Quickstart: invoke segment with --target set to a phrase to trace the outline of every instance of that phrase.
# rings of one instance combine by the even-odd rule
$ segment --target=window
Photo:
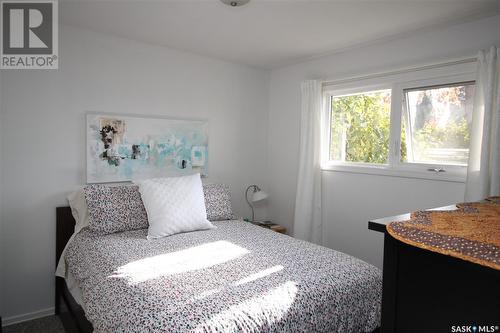
[[[389,149],[391,90],[382,90],[341,96],[330,96],[330,120],[331,124],[330,139],[330,160],[355,162],[387,164]]]
[[[407,176],[412,177],[464,181],[465,177],[469,150],[469,133],[472,119],[474,88],[474,66],[458,67],[447,69],[432,69],[371,78],[356,81],[351,79],[345,84],[324,85],[325,103],[322,168],[343,171]]]
[[[469,130],[472,118],[473,100],[475,86],[473,82],[469,82],[443,86],[409,89],[404,90],[404,108],[402,120],[402,134],[401,157],[403,162],[461,165],[467,165],[469,148]]]

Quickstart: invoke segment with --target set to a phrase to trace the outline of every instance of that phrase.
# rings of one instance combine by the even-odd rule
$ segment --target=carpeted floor
[[[7,326],[3,328],[3,333],[65,333],[63,326],[61,322],[57,316],[49,316],[47,317],[41,318],[17,324]]]

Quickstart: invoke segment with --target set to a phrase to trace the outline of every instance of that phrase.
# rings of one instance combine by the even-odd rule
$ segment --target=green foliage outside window
[[[418,91],[412,97],[414,112],[412,128],[413,161],[448,162],[467,163],[469,140],[470,107],[465,106],[472,100],[474,85],[431,89]],[[332,97],[331,106],[330,160],[354,162],[384,164],[388,163],[390,128],[390,109],[391,97],[390,90],[386,90],[355,95]],[[408,161],[405,126],[409,126],[403,117],[401,129],[401,161]],[[449,116],[442,118],[443,111],[449,111]],[[439,123],[445,121],[445,125]]]
[[[337,97],[332,98],[331,109],[331,154],[330,158],[333,160],[342,160],[343,155],[345,155],[345,161],[352,162],[377,163],[387,163],[389,148],[390,120],[390,92],[384,91],[357,95]]]
[[[451,87],[432,88],[425,90],[410,91],[407,95],[409,102],[409,108],[415,113],[412,131],[413,161],[436,162],[466,164],[468,159],[469,135],[469,124],[471,120],[472,105],[474,90],[474,85],[463,85]],[[402,161],[408,160],[406,154],[402,154]]]
[[[446,128],[441,128],[429,123],[425,124],[415,135],[416,141],[424,143],[426,148],[453,148],[460,147],[467,148],[469,145],[469,125],[465,119],[449,122]]]

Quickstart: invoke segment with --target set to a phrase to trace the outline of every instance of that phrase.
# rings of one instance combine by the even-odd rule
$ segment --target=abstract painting
[[[197,173],[203,176],[208,176],[208,121],[182,120],[136,116],[88,113],[87,118],[87,183],[123,182],[158,177],[176,176]]]

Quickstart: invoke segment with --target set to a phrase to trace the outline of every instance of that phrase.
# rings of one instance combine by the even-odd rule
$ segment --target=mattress
[[[340,252],[299,240],[241,221],[214,222],[216,229],[179,234],[155,240],[146,240],[147,229],[98,236],[87,230],[78,233],[67,249],[66,262],[81,291],[86,316],[93,325],[96,332],[337,332],[370,332],[380,325],[382,277],[379,269],[363,261]]]

